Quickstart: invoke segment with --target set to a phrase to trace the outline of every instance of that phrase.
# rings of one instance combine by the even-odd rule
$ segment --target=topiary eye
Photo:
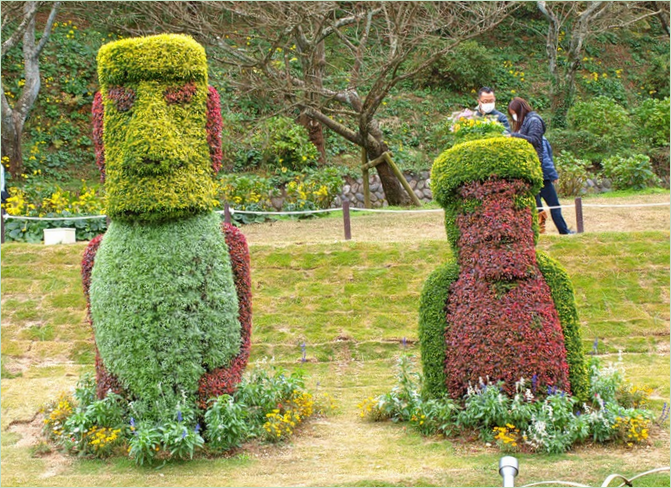
[[[171,87],[167,88],[164,92],[164,97],[168,105],[177,104],[181,104],[190,103],[197,89],[195,82],[192,81],[187,83],[180,87]]]
[[[136,95],[134,90],[130,88],[118,86],[108,89],[107,96],[110,100],[114,101],[116,109],[120,112],[125,112],[131,109],[134,103]]]

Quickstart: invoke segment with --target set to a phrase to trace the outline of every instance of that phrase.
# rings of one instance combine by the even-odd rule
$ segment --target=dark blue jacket
[[[532,144],[537,153],[543,172],[543,176],[544,180],[554,181],[558,179],[558,175],[554,166],[552,152],[551,148],[544,136],[546,129],[545,124],[541,117],[534,111],[527,114],[518,132],[513,132],[511,136],[525,139]]]
[[[479,106],[475,111],[475,117],[488,116],[495,116],[498,122],[500,123],[509,131],[511,130],[508,119],[504,114],[499,111],[495,110],[487,114],[480,113]]]

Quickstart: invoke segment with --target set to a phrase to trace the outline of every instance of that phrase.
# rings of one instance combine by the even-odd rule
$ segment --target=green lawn
[[[417,354],[417,304],[422,285],[429,273],[452,255],[445,241],[420,241],[406,244],[345,242],[283,246],[251,245],[254,318],[252,364],[269,357],[291,368],[300,366],[301,344],[306,343],[308,362],[304,365],[313,387],[337,396],[340,407],[336,415],[309,423],[293,441],[280,446],[250,445],[231,457],[170,464],[159,470],[137,468],[127,459],[104,461],[31,456],[30,425],[10,423],[31,420],[42,403],[75,384],[81,371],[93,369],[92,345],[79,276],[79,263],[85,245],[51,246],[8,244],[2,246],[2,474],[4,486],[128,486],[133,485],[232,486],[325,485],[368,486],[500,486],[497,465],[501,452],[481,444],[422,437],[393,423],[371,424],[358,419],[356,404],[364,398],[387,391],[393,384],[393,365],[405,336],[411,352]],[[564,238],[544,235],[538,245],[565,266],[574,283],[583,332],[585,351],[590,352],[598,337],[598,353],[613,355],[622,349],[628,379],[654,389],[653,409],[659,410],[669,398],[669,232],[588,234]],[[669,464],[669,426],[654,433],[650,447],[634,449],[586,446],[561,456],[521,455],[518,485],[551,479],[600,484],[609,473],[633,474]],[[636,486],[669,485],[669,475],[660,475]]]

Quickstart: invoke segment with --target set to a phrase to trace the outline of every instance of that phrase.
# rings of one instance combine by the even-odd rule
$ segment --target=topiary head
[[[107,184],[107,214],[113,219],[126,220],[159,221],[177,218],[212,210],[216,206],[214,176],[221,166],[221,117],[218,93],[208,85],[206,56],[203,47],[188,36],[166,34],[148,37],[126,39],[103,45],[98,54],[98,72],[101,89],[96,96],[93,107],[94,139],[97,160]]]
[[[458,144],[445,151],[434,161],[431,176],[431,185],[434,198],[445,210],[445,222],[448,239],[453,249],[457,252],[460,233],[456,220],[458,215],[470,212],[480,203],[472,198],[467,198],[461,188],[474,182],[485,182],[491,180],[522,181],[522,185],[513,185],[517,189],[512,197],[516,208],[526,208],[535,209],[536,205],[534,196],[539,192],[543,182],[542,172],[536,151],[527,141],[518,138],[496,137]],[[532,211],[534,243],[538,236],[536,211]]]

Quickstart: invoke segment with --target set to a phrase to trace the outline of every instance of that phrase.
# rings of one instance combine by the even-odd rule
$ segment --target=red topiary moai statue
[[[162,35],[116,41],[102,47],[98,55],[98,71],[101,88],[93,103],[93,127],[96,158],[107,187],[107,214],[112,221],[105,235],[92,240],[85,252],[82,273],[96,344],[97,393],[102,398],[111,388],[133,402],[137,415],[155,419],[185,402],[204,408],[208,399],[233,392],[240,381],[250,353],[251,315],[250,254],[243,234],[233,226],[223,223],[214,210],[217,206],[215,176],[222,164],[220,96],[207,82],[207,65],[204,48],[188,36]]]
[[[454,398],[462,398],[470,387],[486,381],[502,382],[506,392],[513,393],[516,382],[523,378],[539,388],[558,389],[581,397],[586,393],[587,381],[573,290],[569,278],[559,264],[535,248],[538,231],[534,197],[542,184],[542,174],[536,153],[525,140],[496,137],[459,144],[441,154],[434,163],[432,171],[433,196],[445,209],[447,235],[456,259],[435,271],[426,282],[422,295],[420,310],[420,334],[426,393],[435,397],[447,394]]]

